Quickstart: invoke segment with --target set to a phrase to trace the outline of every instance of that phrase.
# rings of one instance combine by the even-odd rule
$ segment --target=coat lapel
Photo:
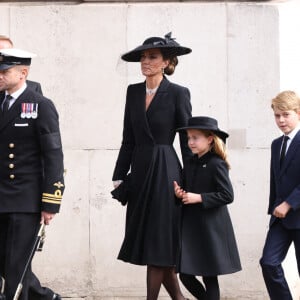
[[[170,83],[167,78],[164,77],[160,84],[160,85],[151,102],[149,106],[147,111],[146,112],[147,115],[151,114],[151,112],[154,108],[155,111],[155,108],[159,102],[163,95],[163,94],[167,92],[167,89]]]
[[[154,109],[158,106],[163,94],[167,92],[167,88],[169,85],[169,81],[164,77],[154,97],[147,110],[146,112],[145,107],[145,100],[146,94],[145,89],[146,91],[146,83],[145,81],[143,86],[142,84],[142,90],[139,91],[139,95],[143,97],[144,101],[142,101],[142,105],[144,120],[146,125],[146,129],[150,136],[152,140],[154,140],[149,123],[149,119],[151,119],[151,114],[156,110]]]
[[[274,166],[275,174],[280,174],[280,150],[283,138],[283,136],[277,140],[276,141],[274,144],[272,151],[273,151],[272,155],[274,158],[273,157],[273,162]]]
[[[292,158],[294,157],[295,153],[298,149],[300,145],[300,129],[293,139],[289,147],[281,169],[280,170],[280,175],[282,175],[283,174],[285,169],[287,168],[290,163]],[[279,163],[279,158],[278,160],[278,165]],[[282,142],[282,139],[281,140]]]
[[[130,101],[131,105],[130,104],[132,116],[134,116],[134,124],[138,124],[139,128],[143,134],[147,135],[152,141],[153,139],[149,126],[145,108],[146,86],[146,82],[141,82],[143,83],[135,84],[134,89],[130,95],[131,96],[133,101]]]

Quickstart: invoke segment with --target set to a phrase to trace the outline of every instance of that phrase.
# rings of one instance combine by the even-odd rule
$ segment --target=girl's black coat
[[[198,204],[192,204],[184,205],[183,210],[182,233],[182,246],[180,268],[181,273],[206,276],[213,276],[223,274],[232,273],[241,270],[241,266],[233,229],[227,206],[227,205],[233,201],[233,191],[225,161],[215,154],[209,152],[200,158],[194,156],[188,160],[183,171],[184,175],[184,189],[189,192],[201,194],[203,202]]]

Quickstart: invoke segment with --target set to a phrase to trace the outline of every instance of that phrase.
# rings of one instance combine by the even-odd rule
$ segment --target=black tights
[[[158,299],[160,288],[162,283],[163,284],[170,296],[172,300],[183,300],[185,299],[182,294],[179,285],[178,279],[174,267],[165,267],[151,266],[147,266],[147,300],[154,300]]]
[[[180,279],[183,284],[191,294],[199,300],[219,300],[220,298],[220,292],[219,287],[218,280],[217,276],[212,277],[208,277],[202,276],[205,287],[203,285],[194,275],[180,274]]]

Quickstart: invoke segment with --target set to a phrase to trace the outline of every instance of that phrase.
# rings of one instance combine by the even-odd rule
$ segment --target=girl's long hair
[[[224,160],[229,170],[230,168],[230,166],[227,155],[226,146],[222,139],[216,135],[213,131],[207,130],[202,130],[206,137],[211,136],[213,137],[213,141],[211,145],[211,152],[215,153]]]

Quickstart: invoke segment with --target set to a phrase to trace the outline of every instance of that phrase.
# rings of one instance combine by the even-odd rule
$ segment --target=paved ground
[[[84,297],[82,298],[62,298],[65,300],[146,300],[146,297]],[[233,298],[229,298],[225,297],[226,298],[220,298],[223,300],[268,300],[268,299],[261,297],[255,299],[252,297],[246,297],[242,299]],[[159,297],[159,300],[170,300],[170,298],[168,297]],[[194,300],[194,298],[189,298],[189,300]],[[296,300],[295,298],[294,300]]]

